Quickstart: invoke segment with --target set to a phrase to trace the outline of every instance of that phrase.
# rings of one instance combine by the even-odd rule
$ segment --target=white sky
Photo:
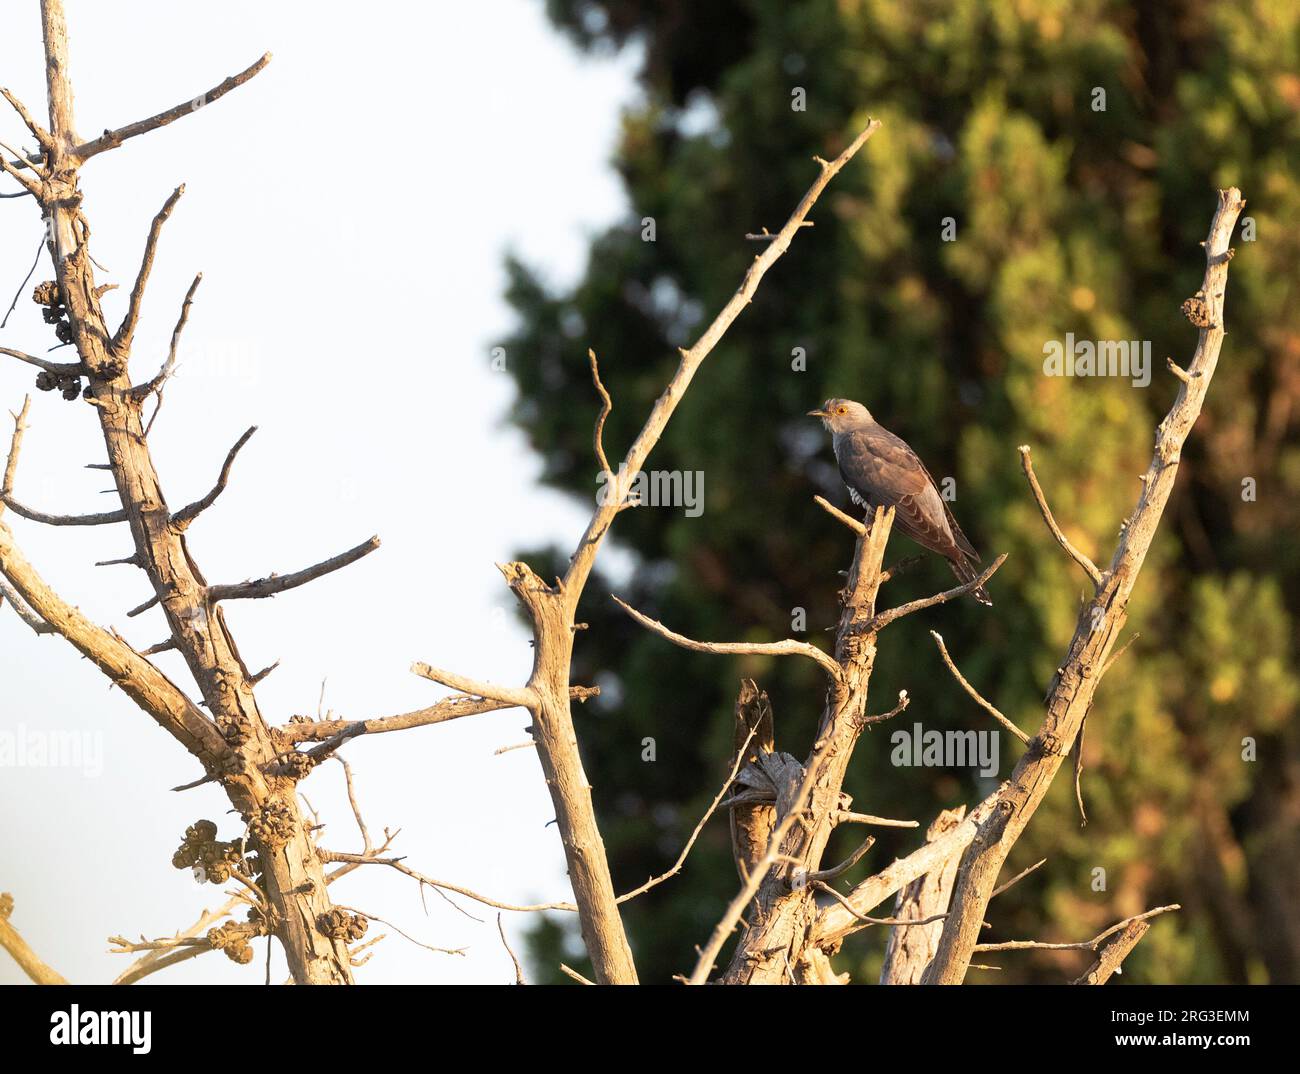
[[[196,96],[270,49],[274,62],[251,83],[207,109],[91,162],[82,175],[94,255],[123,290],[105,298],[110,317],[119,317],[150,219],[178,182],[188,188],[165,232],[135,349],[135,376],[146,378],[163,355],[184,291],[196,270],[205,273],[152,445],[173,508],[204,494],[239,433],[257,423],[224,498],[191,529],[191,546],[210,583],[309,566],[378,532],[384,547],[358,565],[273,600],[226,607],[248,665],[283,664],[258,690],[263,712],[273,723],[315,710],[323,678],[328,708],[354,719],[427,706],[446,692],[407,670],[418,659],[496,681],[523,682],[532,656],[494,562],[551,539],[574,544],[587,515],[577,505],[534,487],[539,467],[520,436],[502,424],[514,382],[488,368],[488,344],[509,329],[501,259],[511,246],[559,282],[581,273],[588,236],[624,212],[622,190],[609,166],[621,107],[632,98],[635,56],[586,61],[545,24],[540,0],[382,4],[230,1],[180,6],[161,0],[67,0],[78,129],[86,137]],[[0,889],[15,895],[14,925],[48,963],[77,983],[109,982],[129,961],[107,953],[109,935],[167,935],[224,898],[169,864],[186,825],[207,816],[229,837],[238,827],[220,790],[167,791],[202,774],[193,760],[60,638],[35,638],[6,607],[0,610],[0,733],[85,733],[103,754],[100,773],[77,767],[0,767]],[[359,796],[372,832],[401,827],[396,850],[423,872],[514,902],[569,898],[552,810],[532,751],[492,752],[525,739],[526,714],[516,710],[349,744]],[[385,917],[427,944],[470,948],[464,959],[428,953],[375,922],[370,934],[389,933],[359,977],[364,983],[513,981],[492,911],[461,900],[484,921],[471,921],[431,894],[426,917],[414,882],[378,867],[360,870],[331,890],[338,901]],[[0,358],[0,407],[11,410],[35,395],[15,495],[50,512],[82,513],[116,507],[106,475],[82,468],[104,458],[97,425],[85,404],[33,391],[33,370]],[[165,636],[160,612],[125,618],[152,593],[140,571],[90,565],[130,552],[125,526],[54,530],[5,514],[27,555],[65,598],[142,649]],[[6,2],[0,21],[0,80],[44,116],[38,4]],[[41,226],[30,199],[0,200],[0,298],[5,308],[35,252]],[[303,784],[334,849],[360,849],[335,764]],[[259,940],[254,966],[237,967],[213,953],[157,975],[160,982],[261,980],[265,945]],[[0,343],[40,354],[54,343],[27,285]],[[5,105],[3,140],[32,143]],[[178,682],[190,682],[179,657],[156,658]],[[528,919],[506,915],[516,952]],[[0,954],[0,984],[25,978]],[[51,276],[46,257],[31,284]],[[272,979],[286,977],[277,951]]]

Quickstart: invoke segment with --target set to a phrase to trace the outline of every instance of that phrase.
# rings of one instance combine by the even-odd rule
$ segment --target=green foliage
[[[871,114],[886,124],[815,209],[815,227],[802,233],[696,378],[649,467],[704,472],[706,511],[697,519],[665,506],[623,513],[614,534],[638,565],[621,595],[686,634],[717,639],[788,637],[795,608],[807,609],[807,638],[825,639],[851,538],[809,501],[816,491],[845,504],[824,435],[802,414],[828,395],[856,397],[918,450],[937,479],[956,478],[956,516],[984,554],[1012,553],[991,586],[994,610],[965,601],[902,622],[885,634],[872,692],[881,711],[902,687],[914,696],[905,720],[943,729],[987,728],[987,720],[945,674],[925,631],[940,628],[965,674],[1025,729],[1037,727],[1044,690],[1071,634],[1085,582],[1048,536],[1025,487],[1015,446],[1028,441],[1054,511],[1075,543],[1103,565],[1138,494],[1156,424],[1177,390],[1161,360],[1186,361],[1196,341],[1178,306],[1198,285],[1216,185],[1242,186],[1258,241],[1240,242],[1230,275],[1224,355],[1129,613],[1140,639],[1107,676],[1087,725],[1084,787],[1091,823],[1082,830],[1064,775],[1008,862],[1008,875],[1046,855],[1050,863],[990,907],[993,937],[1079,940],[1150,906],[1178,900],[1185,912],[1161,919],[1130,960],[1125,979],[1160,981],[1300,980],[1300,744],[1294,618],[1300,609],[1300,447],[1295,438],[1299,392],[1300,10],[1291,2],[1116,3],[1109,0],[753,0],[721,4],[549,0],[551,17],[586,46],[644,40],[646,99],[626,116],[618,160],[633,206],[630,220],[594,240],[586,277],[562,295],[512,263],[510,296],[521,322],[508,345],[520,393],[514,416],[545,459],[545,481],[587,499],[597,490],[590,429],[597,406],[584,355],[594,346],[616,405],[604,437],[611,459],[620,459],[686,345],[733,292],[755,250],[743,234],[782,223],[813,176],[812,155],[833,156]],[[822,693],[815,669],[798,662],[684,654],[620,616],[599,576],[588,586],[574,675],[607,688],[576,720],[617,885],[626,890],[668,866],[726,773],[737,681],[750,674],[773,696],[778,748],[805,756]],[[685,972],[736,884],[725,820],[709,825],[684,873],[624,908],[643,981]],[[847,785],[860,809],[923,820],[988,788],[969,772],[892,767],[886,728],[863,737]],[[1070,332],[1080,339],[1151,340],[1151,382],[1044,376],[1043,345]],[[1005,953],[997,981],[1060,981],[1081,971],[1078,953]],[[898,602],[950,584],[945,565],[932,559],[885,590]],[[847,943],[839,961],[860,980],[878,970],[883,936],[865,932]],[[538,973],[574,956],[555,923],[533,945]],[[887,832],[857,872],[915,846],[915,834]],[[1003,735],[1002,775],[1015,763],[1015,743]],[[642,218],[655,218],[657,242],[641,241]],[[793,88],[806,90],[807,110],[791,110]],[[641,760],[644,738],[655,738],[657,761]],[[792,370],[794,348],[807,352],[807,372]]]

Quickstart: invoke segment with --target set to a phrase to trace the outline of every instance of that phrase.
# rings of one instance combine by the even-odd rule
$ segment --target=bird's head
[[[832,398],[823,403],[821,407],[808,412],[809,416],[818,417],[832,434],[846,432],[873,421],[872,417],[866,407],[855,401],[839,398]]]

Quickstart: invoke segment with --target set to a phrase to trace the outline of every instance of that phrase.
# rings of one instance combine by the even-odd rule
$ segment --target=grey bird
[[[852,400],[833,398],[807,414],[820,418],[832,435],[833,447],[840,473],[854,502],[868,508],[895,507],[895,526],[921,546],[946,558],[962,584],[978,578],[980,557],[959,526],[923,463],[907,443],[878,424],[864,405]],[[983,605],[993,604],[982,585],[970,592]]]

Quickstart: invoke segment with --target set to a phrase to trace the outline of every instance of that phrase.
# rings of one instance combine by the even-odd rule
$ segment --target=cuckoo
[[[959,581],[966,583],[978,578],[980,557],[964,534],[924,465],[908,444],[879,425],[862,403],[833,397],[808,415],[820,418],[832,435],[834,453],[843,479],[854,502],[867,508],[894,507],[894,526],[924,548],[946,557]],[[993,603],[982,585],[970,591],[977,601],[986,605]]]

